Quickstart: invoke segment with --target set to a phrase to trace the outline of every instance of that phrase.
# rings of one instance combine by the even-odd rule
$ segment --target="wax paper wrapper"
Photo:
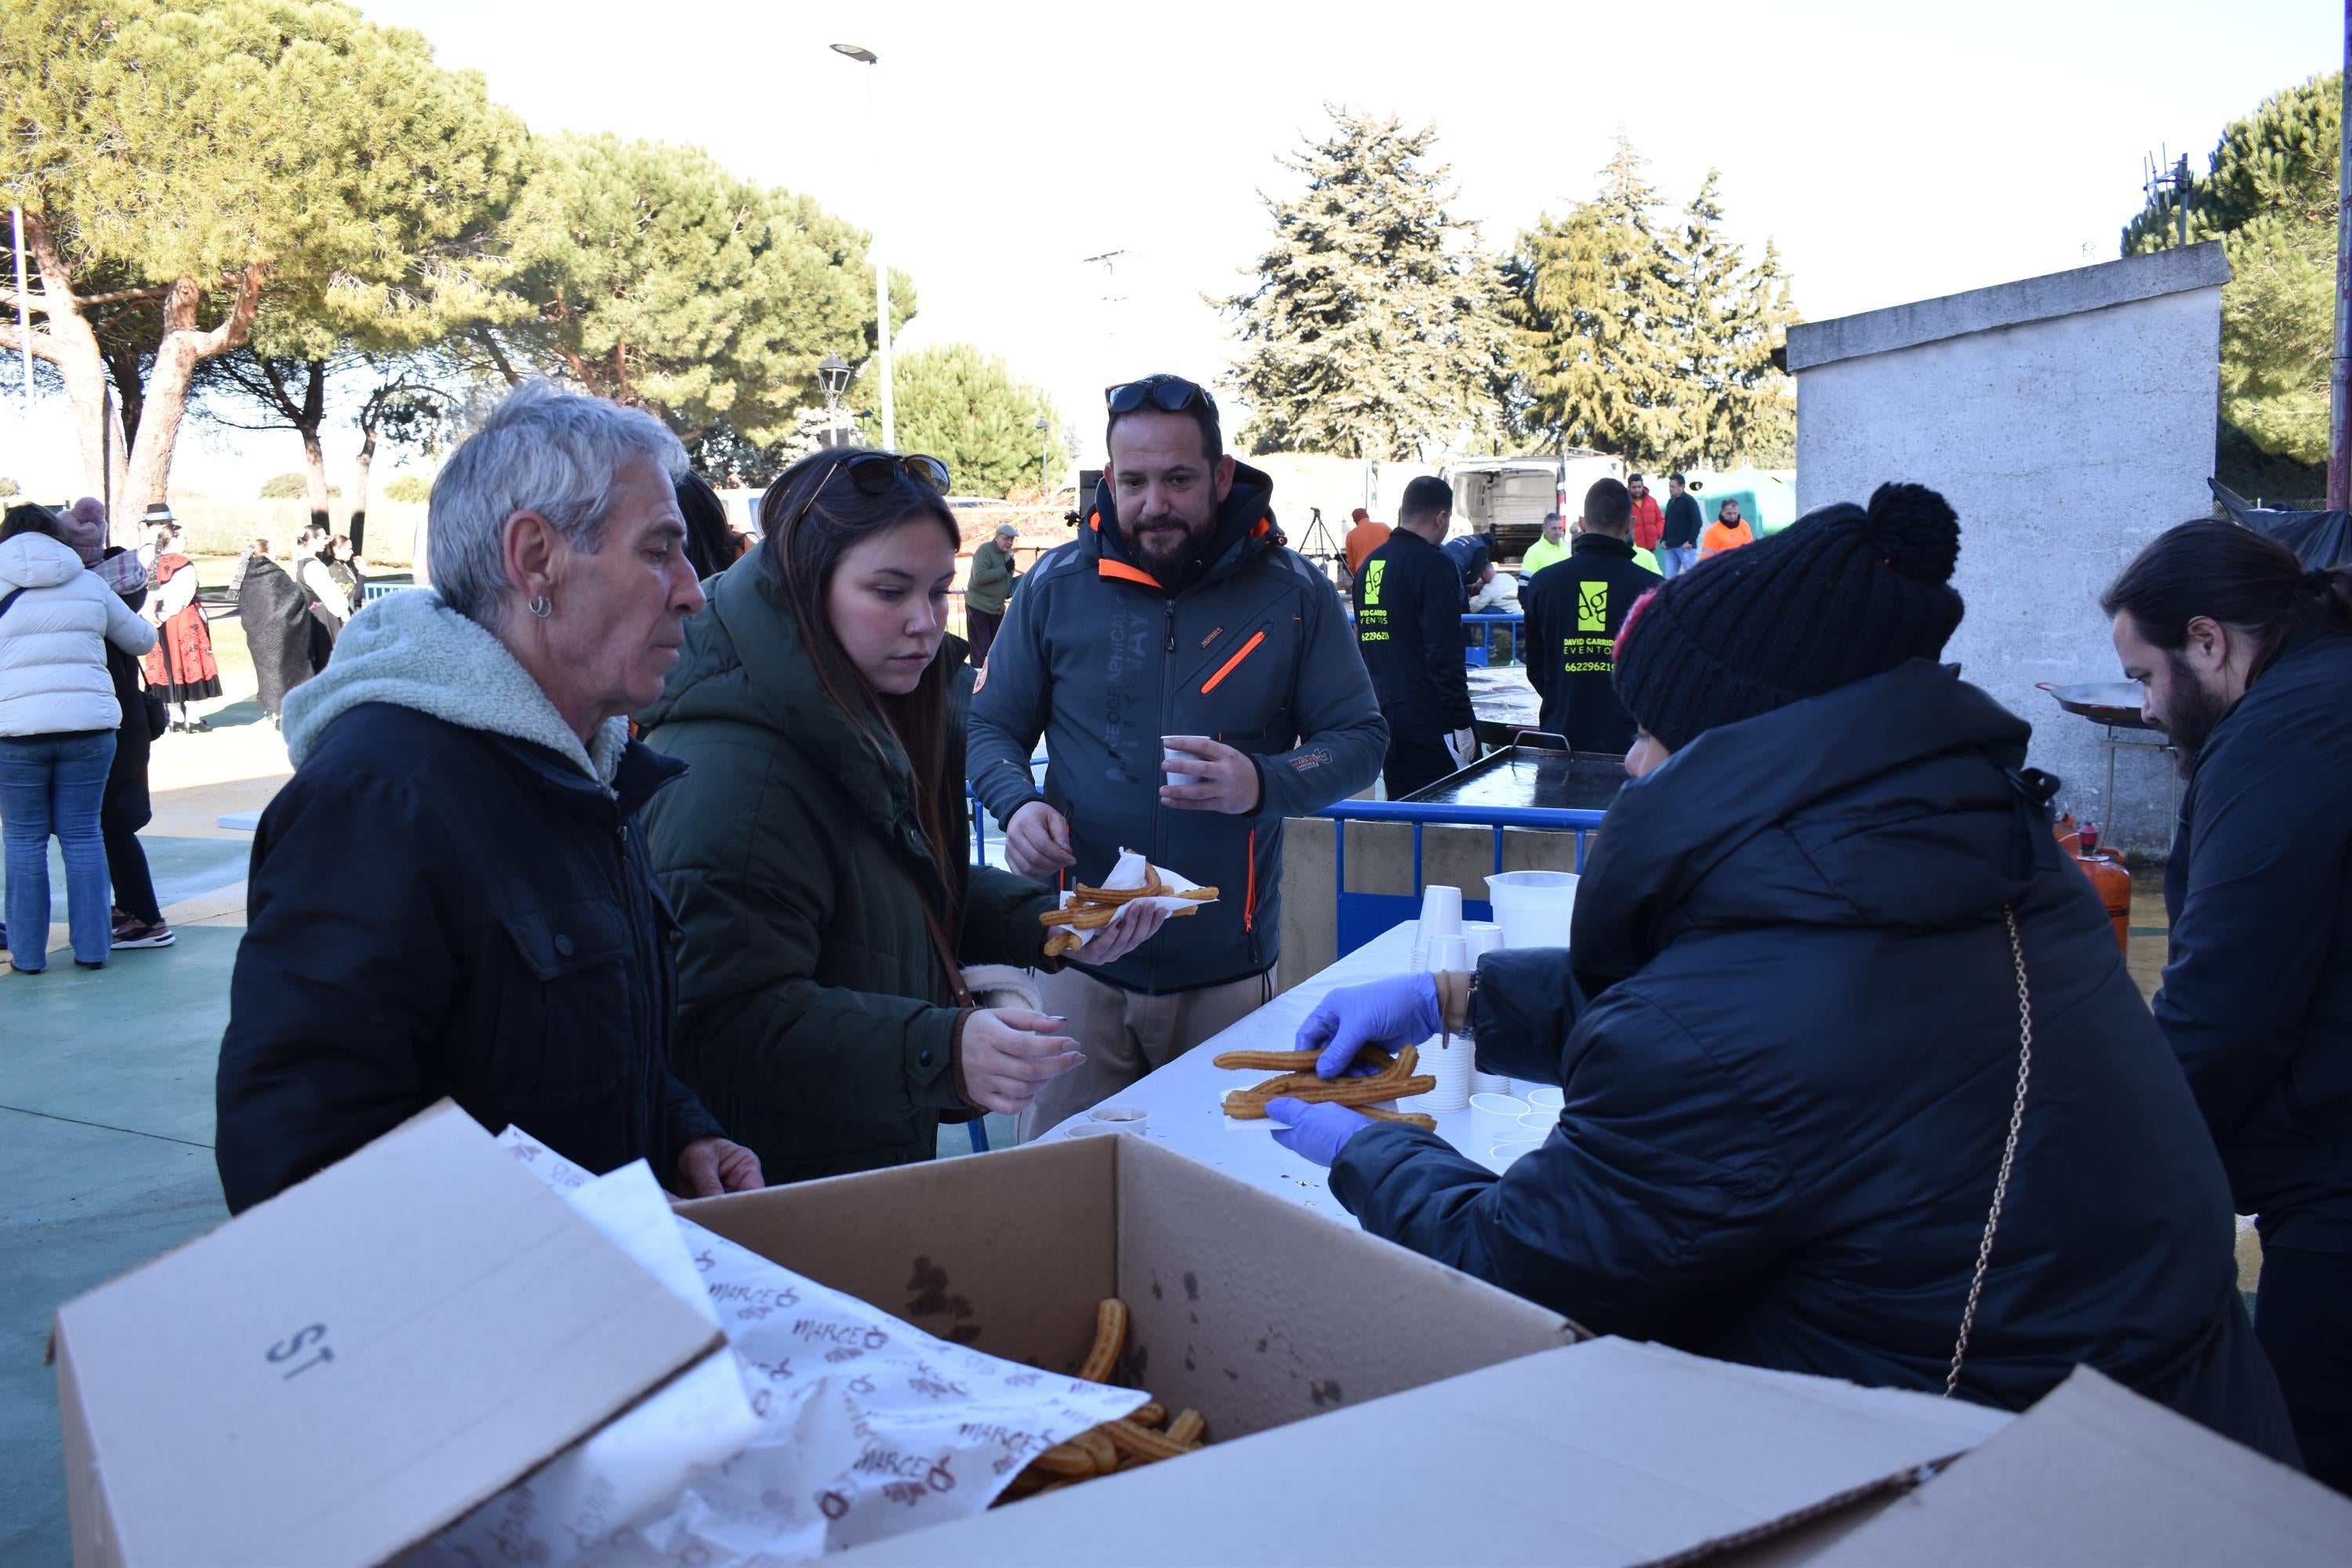
[[[1091,1427],[1131,1413],[1149,1396],[1010,1363],[945,1342],[864,1302],[793,1273],[670,1213],[663,1201],[671,1246],[652,1247],[650,1211],[642,1205],[646,1191],[659,1194],[642,1164],[604,1179],[580,1169],[511,1128],[501,1140],[521,1161],[593,1217],[599,1189],[633,1171],[643,1176],[632,1213],[649,1249],[664,1258],[655,1273],[688,1299],[705,1302],[729,1338],[735,1394],[751,1419],[713,1426],[690,1460],[649,1469],[632,1449],[639,1474],[563,1482],[583,1499],[613,1497],[601,1515],[574,1507],[556,1528],[545,1528],[562,1510],[542,1502],[560,1468],[659,1403],[659,1394],[485,1506],[431,1544],[447,1554],[418,1559],[434,1564],[530,1563],[536,1568],[758,1568],[807,1560],[827,1552],[980,1513],[1039,1452]],[[535,1521],[527,1534],[515,1524],[528,1510]]]
[[[1122,848],[1119,859],[1101,885],[1107,890],[1143,887],[1147,880],[1147,858],[1137,851]],[[1172,916],[1218,900],[1179,898],[1171,896],[1134,901],[1165,910]],[[1161,881],[1169,888],[1179,892],[1196,889],[1202,885],[1164,867],[1157,867]],[[1093,931],[1073,931],[1082,946],[1099,933],[1099,928]],[[1075,895],[1066,888],[1061,894],[1060,907],[1067,908]]]

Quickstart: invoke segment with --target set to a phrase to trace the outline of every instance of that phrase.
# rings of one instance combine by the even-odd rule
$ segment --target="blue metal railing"
[[[1504,831],[1509,827],[1576,834],[1575,869],[1583,871],[1590,833],[1602,826],[1603,811],[1510,806],[1490,806],[1352,800],[1340,802],[1314,815],[1333,820],[1334,906],[1338,953],[1343,957],[1387,930],[1418,916],[1423,880],[1423,830],[1432,825],[1491,828],[1494,871],[1503,870]],[[1409,895],[1351,893],[1346,884],[1346,824],[1356,821],[1410,825],[1412,831],[1412,887]],[[1492,920],[1491,900],[1469,899],[1466,889],[1463,910],[1467,919]]]

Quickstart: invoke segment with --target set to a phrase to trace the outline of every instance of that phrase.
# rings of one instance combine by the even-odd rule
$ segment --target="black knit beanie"
[[[1963,601],[1948,583],[1960,548],[1958,516],[1940,495],[1920,485],[1892,483],[1880,486],[1865,509],[1843,502],[1811,510],[1786,530],[1702,563],[1660,586],[1639,604],[1622,628],[1613,675],[1616,693],[1641,727],[1675,751],[1711,728],[1739,721],[1889,669],[1911,658],[1935,658],[1964,616]]]

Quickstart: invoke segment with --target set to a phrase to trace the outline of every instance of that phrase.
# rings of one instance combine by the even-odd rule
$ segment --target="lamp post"
[[[876,275],[880,386],[881,444],[885,449],[896,450],[895,415],[887,270],[882,247],[882,226],[877,217],[873,224],[869,255]],[[877,69],[870,68],[867,77],[867,120],[878,155],[884,128],[876,106]],[[878,56],[862,46],[837,43],[829,47],[836,53],[870,68],[878,68]],[[872,176],[877,205],[887,186],[877,167]]]
[[[1042,416],[1035,421],[1035,428],[1040,433],[1041,447],[1041,489],[1045,497],[1050,497],[1052,488],[1050,484],[1050,442],[1051,420]]]
[[[851,367],[837,355],[829,353],[817,368],[818,380],[826,399],[828,415],[827,447],[836,447],[844,444],[840,437],[839,405],[852,374]]]

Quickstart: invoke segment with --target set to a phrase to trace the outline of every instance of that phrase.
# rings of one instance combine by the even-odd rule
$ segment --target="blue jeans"
[[[1654,552],[1663,579],[1670,581],[1696,563],[1697,551],[1696,547],[1675,547],[1661,546]]]
[[[110,952],[111,924],[108,871],[99,819],[104,789],[117,739],[113,731],[84,735],[0,736],[0,840],[5,840],[5,916],[12,958],[21,971],[44,967],[50,911],[47,840],[57,837],[65,866],[71,946],[77,961],[101,963]]]

